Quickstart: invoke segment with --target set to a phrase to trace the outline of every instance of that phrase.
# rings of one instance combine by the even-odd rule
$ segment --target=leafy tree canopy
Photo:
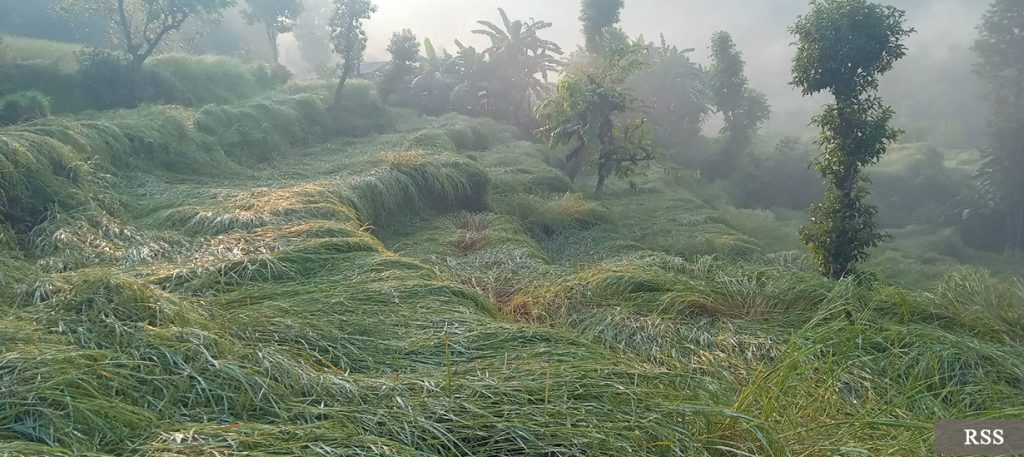
[[[840,98],[852,97],[864,92],[878,89],[878,77],[890,70],[894,63],[905,56],[907,47],[901,42],[915,30],[905,27],[905,12],[892,6],[882,5],[862,0],[812,0],[811,11],[797,20],[791,31],[796,37],[797,54],[793,63],[793,77],[792,84],[802,89],[804,96],[828,90]]]
[[[585,48],[592,53],[598,53],[602,48],[602,42],[605,32],[620,22],[621,11],[624,6],[623,0],[582,0],[580,18],[585,38]]]
[[[82,15],[103,19],[107,22],[111,39],[120,47],[130,59],[134,68],[140,69],[146,60],[156,51],[169,35],[180,30],[190,18],[218,18],[223,10],[234,5],[236,0],[57,0],[54,6],[57,11],[72,18]]]
[[[333,13],[329,24],[330,28],[330,40],[333,50],[341,59],[341,74],[335,97],[336,102],[340,101],[343,88],[349,76],[358,72],[359,67],[362,62],[367,44],[368,36],[362,25],[363,21],[369,19],[371,15],[377,11],[377,7],[369,0],[335,0]]]

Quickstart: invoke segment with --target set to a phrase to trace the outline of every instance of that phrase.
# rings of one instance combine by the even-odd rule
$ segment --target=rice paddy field
[[[694,175],[655,168],[631,186],[618,182],[600,198],[586,178],[572,184],[555,165],[560,153],[523,139],[516,129],[490,121],[452,115],[436,118],[371,105],[369,85],[353,83],[342,131],[326,111],[325,85],[297,84],[249,101],[198,108],[163,106],[51,119],[0,129],[0,446],[3,456],[535,455],[774,456],[932,456],[932,423],[938,418],[1020,418],[1024,413],[1024,285],[1012,260],[985,258],[988,269],[964,263],[982,256],[971,251],[937,252],[953,236],[934,229],[905,229],[876,255],[872,276],[835,282],[817,276],[794,233],[800,216],[733,208],[710,200]]]

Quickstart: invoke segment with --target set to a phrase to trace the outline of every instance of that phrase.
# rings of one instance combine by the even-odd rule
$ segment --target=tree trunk
[[[140,105],[144,99],[143,92],[145,88],[144,73],[144,64],[148,56],[141,54],[133,54],[130,63],[129,87],[124,87],[120,89],[126,94],[129,101],[129,107],[136,107]]]
[[[595,193],[599,194],[603,193],[606,182],[607,177],[609,173],[608,170],[608,165],[606,162],[602,161],[598,168],[598,173],[597,182],[596,186]]]
[[[853,233],[856,229],[858,216],[854,210],[855,197],[854,196],[859,178],[859,170],[856,164],[844,163],[841,176],[837,176],[835,184],[840,212],[839,231],[833,234],[834,241],[830,255],[832,260],[831,279],[839,280],[846,276],[851,267],[849,253],[854,247]],[[847,117],[846,103],[840,99],[837,103],[837,115],[840,131],[844,130]]]
[[[587,159],[587,151],[586,146],[582,139],[580,139],[580,144],[573,149],[566,157],[566,164],[567,166],[566,173],[571,182],[575,183],[575,179],[582,170]]]
[[[343,100],[343,91],[349,77],[350,71],[346,68],[342,70],[342,72],[336,90],[334,98],[334,107],[336,110],[340,107]]]

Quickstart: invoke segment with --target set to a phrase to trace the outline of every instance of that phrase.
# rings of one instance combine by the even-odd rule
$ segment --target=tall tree
[[[264,26],[272,55],[273,62],[277,65],[279,62],[278,35],[288,33],[294,29],[297,19],[303,12],[304,8],[302,0],[246,0],[247,6],[242,12],[244,19],[251,25],[260,24]]]
[[[605,33],[620,22],[621,11],[624,6],[624,0],[582,0],[580,18],[585,39],[585,49],[592,54],[600,53],[603,48],[602,44]]]
[[[423,43],[424,54],[420,61],[420,75],[413,79],[411,89],[420,100],[420,109],[431,115],[439,115],[450,109],[451,96],[455,88],[459,85],[458,78],[461,69],[457,58],[441,48],[439,53],[429,38],[424,38]]]
[[[298,17],[293,33],[300,53],[305,64],[313,71],[317,73],[325,73],[332,65],[332,49],[328,24],[333,10],[333,0],[304,0],[304,13]]]
[[[330,28],[330,40],[334,51],[341,59],[340,77],[335,94],[335,106],[340,106],[344,87],[349,77],[353,74],[357,74],[365,52],[368,37],[362,23],[378,10],[371,0],[334,0],[334,10],[329,24]]]
[[[1007,251],[1017,253],[1024,251],[1024,178],[1024,118],[1024,2],[1016,0],[995,0],[990,6],[978,28],[979,36],[974,45],[974,49],[980,59],[974,70],[988,85],[991,98],[991,115],[989,121],[990,145],[983,151],[985,162],[982,171],[983,184],[997,209],[1006,215],[1007,233]]]
[[[190,18],[219,18],[223,10],[234,5],[236,0],[57,0],[55,7],[58,12],[65,14],[72,18],[82,15],[105,20],[112,39],[123,51],[130,61],[132,67],[136,72],[140,72],[146,60],[154,54],[170,35],[180,30]]]
[[[730,34],[720,30],[713,35],[711,48],[712,60],[708,73],[708,85],[717,110],[724,116],[724,124],[720,133],[725,140],[722,152],[713,171],[716,175],[722,177],[731,175],[740,156],[748,151],[759,128],[770,117],[770,109],[765,95],[749,87],[748,80],[745,74],[745,63]]]
[[[484,28],[472,31],[490,38],[491,44],[483,53],[491,80],[485,89],[494,115],[520,126],[525,126],[533,121],[532,112],[533,100],[541,98],[548,87],[548,74],[559,71],[560,62],[557,56],[562,54],[561,48],[555,43],[540,37],[539,32],[553,26],[549,22],[533,20],[511,20],[504,10],[499,7],[498,11],[502,21],[500,26],[490,21],[478,21]]]
[[[539,131],[556,147],[573,145],[566,160],[570,163],[593,163],[597,169],[596,193],[602,192],[609,177],[613,175],[625,177],[638,173],[643,164],[654,159],[655,153],[650,130],[644,117],[630,117],[639,110],[639,100],[633,91],[626,86],[627,81],[645,67],[644,54],[647,45],[642,41],[616,40],[605,42],[606,48],[598,63],[574,67],[559,81],[556,92],[539,107],[538,116],[545,125]]]
[[[867,259],[867,251],[888,238],[877,227],[876,216],[879,209],[865,201],[869,194],[869,181],[861,172],[864,167],[878,162],[890,144],[902,133],[888,125],[894,113],[877,95],[879,78],[907,53],[903,40],[915,30],[905,27],[905,11],[861,0],[816,0],[811,2],[811,11],[797,20],[790,30],[796,37],[797,52],[793,62],[793,85],[800,87],[804,96],[829,91],[835,99],[812,122],[820,128],[818,143],[821,153],[814,165],[827,182],[825,201],[811,207],[811,222],[801,230],[801,238],[809,247],[821,273],[833,279],[839,279],[853,272],[854,265]]]
[[[399,91],[408,92],[408,88],[416,71],[416,67],[419,61],[421,45],[416,36],[410,29],[405,29],[400,32],[395,32],[392,36],[387,49],[391,57],[391,63],[378,85],[378,90],[382,98],[386,100]]]
[[[631,79],[629,85],[651,109],[650,121],[662,137],[673,143],[694,138],[699,134],[701,127],[711,112],[710,97],[706,87],[704,70],[688,57],[693,49],[679,49],[673,45],[669,45],[662,36],[660,44],[648,43],[645,53],[646,68]]]

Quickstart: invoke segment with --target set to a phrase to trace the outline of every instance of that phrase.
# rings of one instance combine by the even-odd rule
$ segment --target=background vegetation
[[[702,66],[687,48],[626,34],[619,21],[629,2],[587,0],[580,13],[587,45],[565,51],[545,37],[551,25],[503,10],[479,24],[487,49],[457,44],[453,55],[410,30],[394,34],[391,66],[368,75],[296,79],[267,57],[185,54],[166,41],[137,69],[123,50],[85,32],[75,45],[3,35],[0,44],[0,413],[0,455],[932,455],[932,424],[937,418],[1015,418],[1024,414],[1024,262],[1008,242],[1009,188],[996,186],[999,160],[1014,160],[1009,148],[954,149],[908,138],[891,146],[876,166],[866,167],[879,224],[893,240],[867,249],[857,277],[825,278],[797,235],[809,208],[827,189],[809,163],[820,152],[810,138],[761,132],[764,98],[744,72],[743,43],[708,37],[719,49],[714,65]],[[703,131],[715,111],[731,113],[719,137]],[[982,23],[991,27],[1012,4],[997,1]],[[1005,38],[983,30],[977,48]],[[833,0],[820,5],[869,6],[858,0]],[[205,26],[186,20],[176,37]],[[988,81],[996,94],[1006,80]],[[356,51],[352,69],[367,57]]]

